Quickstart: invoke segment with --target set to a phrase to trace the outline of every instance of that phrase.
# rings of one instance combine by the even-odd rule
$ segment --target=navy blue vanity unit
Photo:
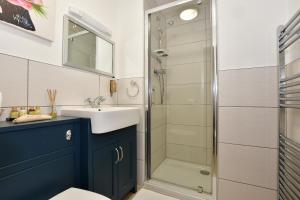
[[[115,200],[120,200],[131,191],[136,192],[137,155],[136,142],[136,126],[133,126],[108,133],[102,134],[92,134],[91,127],[89,119],[84,119],[65,117],[61,117],[55,120],[17,125],[6,122],[0,122],[0,200],[46,200],[71,187],[76,187],[96,192]]]
[[[100,134],[92,134],[90,119],[81,119],[81,132],[86,134],[81,134],[81,170],[82,186],[83,188],[103,195],[113,200],[119,200],[126,196],[130,192],[136,192],[137,178],[137,149],[136,130],[136,126],[133,126],[108,133]]]
[[[63,191],[71,187],[79,187],[80,185],[80,134],[80,119],[68,118],[64,118],[43,122],[28,123],[21,125],[16,125],[6,122],[0,122],[0,200],[46,200]]]

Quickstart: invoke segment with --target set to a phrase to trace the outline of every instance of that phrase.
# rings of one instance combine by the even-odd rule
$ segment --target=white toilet
[[[84,190],[75,188],[69,188],[69,189],[57,195],[50,199],[51,200],[110,200],[110,199],[99,194],[96,194],[96,193]]]

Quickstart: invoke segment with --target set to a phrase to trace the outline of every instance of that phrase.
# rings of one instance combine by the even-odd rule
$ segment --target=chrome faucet
[[[102,105],[100,104],[106,100],[103,96],[99,96],[97,97],[93,100],[91,99],[93,98],[88,98],[84,101],[86,102],[93,108],[98,108]]]

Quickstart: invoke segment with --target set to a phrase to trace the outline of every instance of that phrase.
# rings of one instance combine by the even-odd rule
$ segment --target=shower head
[[[202,0],[196,0],[196,2],[199,6],[200,5],[202,4]]]
[[[154,50],[153,52],[155,56],[160,57],[167,57],[168,55],[168,53],[166,49],[156,49],[158,50]]]

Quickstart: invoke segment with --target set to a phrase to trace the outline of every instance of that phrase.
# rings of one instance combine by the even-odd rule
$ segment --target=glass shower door
[[[150,141],[148,141],[150,147],[151,163],[151,178],[157,180],[173,184],[201,192],[212,193],[213,159],[213,91],[214,72],[212,50],[211,11],[211,2],[208,0],[199,3],[193,1],[152,13],[149,18],[150,27],[149,34],[149,88],[151,92],[151,101],[148,105],[151,107],[150,122]],[[194,11],[194,19],[186,20],[184,13],[190,10]]]

